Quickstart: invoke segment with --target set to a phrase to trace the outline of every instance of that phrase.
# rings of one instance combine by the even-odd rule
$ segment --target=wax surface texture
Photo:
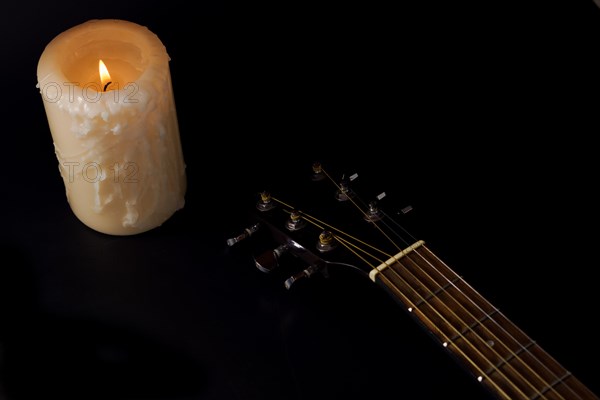
[[[120,20],[91,20],[61,33],[48,44],[39,59],[37,77],[68,201],[75,215],[85,224],[95,230],[112,235],[128,235],[140,233],[159,226],[184,206],[186,186],[185,168],[169,67],[169,58],[166,49],[158,37],[147,28],[132,22]],[[110,74],[110,83],[106,86],[97,70],[101,59]]]

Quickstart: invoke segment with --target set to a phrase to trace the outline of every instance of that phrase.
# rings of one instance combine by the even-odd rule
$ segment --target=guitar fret
[[[428,295],[424,298],[419,300],[415,303],[415,307],[417,307],[426,302],[437,296],[441,293],[445,291],[450,287],[453,287],[456,283],[460,281],[462,279],[459,277],[457,277],[451,281],[447,282],[445,285],[440,287]]]
[[[536,344],[536,342],[535,341],[531,341],[526,345],[521,347],[506,358],[501,360],[501,361],[494,366],[490,367],[486,372],[486,376],[487,375],[491,374],[494,370],[494,369],[498,369],[509,363],[523,352],[527,350],[532,346]]]
[[[451,338],[450,341],[454,341],[459,338],[463,336],[470,331],[471,331],[475,328],[480,325],[487,320],[491,320],[493,315],[494,315],[499,312],[497,311],[499,310],[495,309],[490,313],[485,315],[468,326],[464,328]]]
[[[424,246],[408,257],[415,265],[417,269],[429,275],[434,284],[442,285],[449,281],[457,282],[453,296],[460,305],[468,312],[481,314],[482,313],[491,312],[496,308],[476,293],[472,289],[463,279],[448,267]]]
[[[572,376],[572,373],[568,372],[567,371],[564,375],[558,378],[538,393],[535,394],[535,396],[531,397],[530,400],[534,400],[539,398],[545,394],[545,393],[554,388],[560,384],[565,383],[566,379]]]

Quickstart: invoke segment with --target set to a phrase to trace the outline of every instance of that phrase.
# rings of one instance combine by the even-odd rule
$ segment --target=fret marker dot
[[[493,347],[495,344],[496,343],[492,340],[490,340],[486,343],[491,347]]]
[[[443,345],[445,347],[449,346],[448,345],[448,342],[444,342]]]
[[[412,312],[413,310],[412,306],[411,308],[410,306],[408,309],[409,312]]]
[[[483,381],[483,377],[482,376],[478,376],[477,380],[479,381],[477,382],[482,382]]]

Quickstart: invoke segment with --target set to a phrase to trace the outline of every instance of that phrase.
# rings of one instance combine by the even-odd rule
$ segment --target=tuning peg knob
[[[309,267],[305,269],[299,273],[292,276],[287,279],[284,283],[285,288],[289,290],[294,283],[301,279],[305,278],[309,278],[320,269],[315,266],[309,266]]]
[[[260,227],[260,223],[257,223],[247,228],[240,234],[232,238],[227,239],[227,242],[228,246],[232,246],[241,241],[249,237],[256,232],[257,232]]]
[[[288,251],[288,245],[282,245],[271,251],[267,251],[258,256],[254,258],[255,264],[256,266],[261,272],[268,273],[272,271],[279,266],[279,259],[284,253]]]

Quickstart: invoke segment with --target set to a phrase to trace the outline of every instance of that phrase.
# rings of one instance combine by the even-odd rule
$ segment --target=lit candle
[[[61,33],[48,44],[40,58],[37,72],[38,82],[69,204],[74,213],[84,224],[100,232],[116,235],[137,234],[159,226],[183,206],[186,187],[185,169],[169,68],[169,57],[160,39],[145,27],[124,20],[91,20]]]

